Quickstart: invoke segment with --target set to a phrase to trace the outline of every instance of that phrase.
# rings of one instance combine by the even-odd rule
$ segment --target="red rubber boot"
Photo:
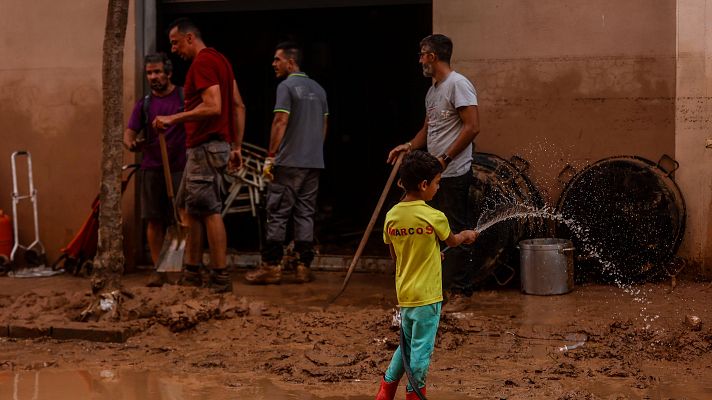
[[[398,387],[399,381],[390,382],[386,382],[382,376],[380,387],[375,400],[393,400],[395,396]]]
[[[420,400],[420,399],[416,393],[416,392],[412,391],[414,392],[406,392],[406,400]],[[419,389],[421,390],[420,391],[425,398],[426,395],[426,389],[427,388],[423,387]]]

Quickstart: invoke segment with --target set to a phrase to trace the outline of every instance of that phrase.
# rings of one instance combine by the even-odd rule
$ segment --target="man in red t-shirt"
[[[210,251],[211,272],[207,286],[217,292],[227,292],[232,290],[231,280],[226,270],[226,250],[227,244],[225,227],[220,213],[222,205],[221,193],[222,174],[227,166],[236,169],[242,167],[241,146],[244,132],[245,110],[229,61],[221,53],[203,43],[199,29],[189,19],[181,18],[170,24],[169,37],[172,52],[187,60],[192,60],[184,85],[185,101],[185,111],[167,116],[157,116],[153,122],[155,129],[164,129],[179,122],[184,124],[186,132],[187,162],[184,175],[177,196],[177,203],[186,209],[190,233],[185,256],[182,283],[197,286],[203,285],[200,269],[202,254],[202,225],[205,225]]]

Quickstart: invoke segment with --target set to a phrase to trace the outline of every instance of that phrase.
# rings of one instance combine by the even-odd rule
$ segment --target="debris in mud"
[[[251,316],[260,316],[267,315],[266,311],[268,310],[268,309],[265,303],[260,301],[254,301],[256,302],[251,302],[247,305],[248,313]]]
[[[219,306],[218,311],[215,317],[217,319],[228,319],[247,315],[249,312],[252,304],[248,302],[247,298],[243,297],[237,301],[232,298],[224,299],[226,300],[221,299]]]
[[[202,368],[225,368],[226,366],[225,362],[221,360],[217,361],[207,360],[202,360],[204,361],[195,362],[191,364],[192,366]]]
[[[594,395],[589,392],[581,390],[576,390],[565,393],[556,400],[600,400],[600,398]]]
[[[167,327],[173,332],[179,332],[193,327],[202,321],[207,321],[219,312],[219,308],[218,299],[209,303],[192,300],[185,301],[185,303],[167,307],[165,311],[159,314],[158,318],[158,322]]]
[[[390,350],[394,350],[399,346],[399,342],[398,338],[385,337],[383,338],[374,338],[373,341],[378,344],[383,345],[385,349]]]
[[[551,371],[552,374],[561,375],[574,378],[579,376],[579,371],[573,364],[565,363],[561,363]]]
[[[702,323],[701,319],[697,316],[693,315],[686,315],[685,320],[685,324],[693,331],[700,331],[702,327]]]
[[[693,359],[701,356],[712,350],[712,333],[708,331],[694,330],[686,323],[682,326],[665,329],[647,329],[643,327],[635,328],[631,321],[622,322],[617,321],[609,325],[609,332],[603,334],[595,340],[596,345],[582,352],[582,358],[610,358],[619,360],[630,359],[664,360],[671,361],[684,361]]]
[[[614,378],[626,378],[630,376],[629,372],[621,368],[614,368],[606,367],[599,371],[599,372],[603,373],[603,375]]]
[[[396,308],[395,307],[392,311],[393,315],[392,316],[391,327],[394,328],[399,329],[401,325],[401,316],[400,309]]]
[[[332,346],[327,346],[316,344],[312,350],[304,353],[305,358],[317,366],[336,367],[352,366],[367,358],[367,354],[362,352],[352,353],[344,353],[342,349],[336,348]]]
[[[202,322],[212,319],[229,319],[247,315],[255,308],[245,297],[237,299],[232,297],[210,296],[203,298],[197,293],[181,288],[175,288],[171,290],[156,291],[152,292],[147,291],[140,296],[135,301],[127,302],[125,315],[127,320],[154,320],[167,327],[173,332],[180,332],[191,328]],[[264,304],[256,306],[264,309]]]
[[[439,347],[449,351],[455,350],[462,346],[465,341],[465,337],[458,335],[443,335],[438,343],[436,343],[436,347]]]

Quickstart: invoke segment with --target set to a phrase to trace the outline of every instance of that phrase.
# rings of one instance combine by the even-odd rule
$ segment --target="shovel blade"
[[[168,227],[157,265],[157,272],[182,272],[183,260],[188,232],[188,228],[183,227],[176,225],[172,225]]]

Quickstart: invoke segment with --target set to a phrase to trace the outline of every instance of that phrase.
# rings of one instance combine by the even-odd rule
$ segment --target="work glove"
[[[142,152],[145,142],[146,138],[144,133],[140,132],[132,143],[128,146],[128,150],[132,152]]]
[[[273,171],[275,159],[274,157],[266,157],[265,160],[262,174],[264,179],[270,182],[274,179]]]

